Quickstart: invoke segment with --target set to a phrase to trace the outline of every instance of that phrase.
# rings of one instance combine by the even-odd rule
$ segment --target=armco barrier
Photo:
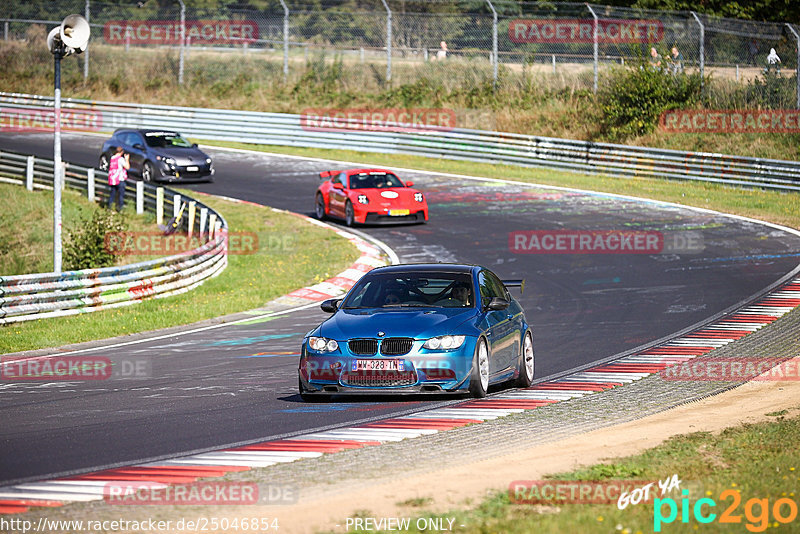
[[[140,128],[175,129],[192,138],[263,144],[418,155],[463,160],[618,175],[707,181],[740,186],[800,191],[800,162],[787,161],[588,142],[518,134],[454,128],[449,130],[417,127],[412,131],[388,131],[384,126],[371,131],[362,123],[352,120],[342,120],[346,127],[322,131],[304,126],[301,115],[88,101],[64,99],[61,106],[75,118],[65,127],[106,133],[122,127]],[[53,98],[49,97],[0,92],[0,128],[20,130],[47,129],[52,123]]]
[[[196,249],[180,254],[124,266],[55,273],[34,274],[0,277],[0,325],[36,319],[71,315],[128,305],[146,299],[173,295],[190,290],[209,278],[218,275],[227,266],[227,226],[223,216],[197,200],[182,197],[182,201],[196,201],[198,217],[202,210],[209,218],[200,216],[200,224],[194,225],[202,239],[207,241]],[[26,186],[29,171],[33,188],[52,189],[53,179],[53,162],[34,158],[33,166],[29,167],[29,156],[0,151],[0,181]],[[88,192],[90,171],[95,173],[94,191],[108,195],[107,173],[66,163],[64,182],[66,187]],[[144,183],[144,207],[146,211],[156,211],[156,186]],[[129,199],[135,196],[135,182],[127,181],[125,194]],[[172,207],[174,191],[165,188],[164,205]],[[214,227],[203,227],[212,214],[216,216]],[[165,209],[165,218],[171,217],[172,209]],[[188,228],[188,218],[183,219],[183,229]]]

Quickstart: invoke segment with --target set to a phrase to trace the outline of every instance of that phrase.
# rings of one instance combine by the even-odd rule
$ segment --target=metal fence
[[[223,216],[201,202],[184,197],[169,189],[156,187],[146,183],[127,181],[126,186],[127,193],[137,196],[137,203],[143,211],[156,212],[158,189],[163,190],[163,205],[172,209],[184,202],[195,202],[196,218],[192,224],[202,245],[184,253],[124,266],[53,273],[0,276],[0,325],[31,320],[79,314],[133,304],[146,299],[170,296],[191,290],[210,278],[220,274],[227,264],[227,226]],[[53,189],[53,161],[0,150],[0,181],[26,186],[30,189]],[[84,192],[92,200],[96,194],[108,195],[107,173],[67,163],[64,180],[66,187]],[[191,221],[187,217],[183,219],[182,230],[188,230]]]
[[[590,142],[508,133],[456,128],[423,127],[375,128],[373,124],[351,119],[342,119],[334,124],[325,122],[325,118],[302,115],[102,102],[67,99],[61,102],[66,112],[83,113],[93,118],[91,122],[94,131],[109,132],[118,127],[175,129],[192,138],[275,145],[356,150],[370,152],[404,154],[615,175],[696,180],[742,186],[800,192],[800,162],[787,161]],[[10,122],[30,124],[29,116],[53,110],[53,98],[43,96],[0,93],[0,103]]]
[[[265,10],[182,8],[183,3],[141,2],[123,6],[91,0],[67,0],[59,2],[12,2],[1,20],[4,39],[33,39],[71,13],[84,14],[94,30],[90,48],[80,61],[84,77],[96,70],[118,72],[124,83],[157,84],[162,75],[186,83],[216,83],[231,75],[230,53],[255,61],[268,77],[299,80],[311,59],[333,53],[347,66],[366,69],[378,84],[408,83],[433,74],[467,85],[487,79],[496,83],[531,74],[548,86],[596,89],[610,67],[638,62],[677,72],[699,71],[736,84],[747,83],[768,74],[787,79],[791,94],[771,92],[765,98],[771,107],[800,107],[800,82],[790,83],[800,68],[800,30],[788,23],[763,23],[714,17],[690,12],[624,8],[584,3],[438,0],[412,3],[417,12],[408,11],[404,0],[376,0],[360,3],[358,10],[347,9],[342,1],[308,2],[297,0],[281,0]],[[128,68],[136,64],[148,66],[151,75],[142,79],[141,72]],[[768,60],[772,50],[781,61]]]

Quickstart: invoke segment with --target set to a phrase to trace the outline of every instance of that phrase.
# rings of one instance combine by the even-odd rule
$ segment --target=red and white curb
[[[279,298],[276,302],[286,301],[288,303],[296,304],[300,302],[319,301],[338,297],[343,295],[367,272],[377,267],[385,266],[389,263],[383,258],[382,252],[378,247],[351,233],[302,215],[294,214],[305,219],[310,223],[333,230],[336,234],[352,243],[362,255],[349,268],[333,277],[314,285],[296,290],[283,297]]]
[[[796,278],[766,296],[702,328],[620,359],[528,388],[486,398],[467,401],[453,406],[342,428],[167,460],[39,482],[20,484],[0,489],[0,512],[5,514],[25,512],[31,507],[52,507],[74,502],[103,500],[106,486],[146,482],[165,485],[190,483],[202,478],[221,477],[231,472],[242,471],[353,449],[432,434],[471,424],[475,424],[624,385],[659,372],[672,365],[701,356],[737,340],[771,323],[800,305],[800,278]]]

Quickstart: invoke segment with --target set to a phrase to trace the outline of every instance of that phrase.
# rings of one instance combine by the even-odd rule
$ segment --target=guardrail
[[[175,207],[175,200],[194,202],[197,209],[194,220],[184,217],[182,230],[198,228],[198,239],[205,242],[195,249],[179,254],[124,266],[52,273],[0,276],[0,325],[37,319],[71,315],[128,305],[149,298],[158,298],[182,293],[199,285],[209,278],[218,275],[227,266],[227,225],[222,215],[202,203],[190,198],[182,197],[172,190],[161,188],[167,194],[163,195],[163,205]],[[11,152],[0,151],[0,181],[26,186],[30,189],[53,189],[53,162]],[[82,191],[93,201],[96,192],[108,195],[107,172],[65,163],[64,186]],[[138,207],[148,211],[156,211],[159,188],[147,183],[130,181],[126,182],[126,194],[136,195]]]
[[[448,130],[418,127],[411,131],[367,131],[371,126],[355,120],[337,120],[335,128],[314,126],[314,119],[294,114],[288,114],[102,102],[68,99],[62,101],[62,107],[72,118],[65,128],[109,132],[117,128],[170,128],[197,139],[318,148],[327,148],[418,155],[470,161],[548,168],[589,173],[705,181],[733,185],[795,191],[800,191],[800,162],[600,143],[518,134],[453,128]],[[0,122],[8,128],[28,129],[37,124],[43,129],[52,118],[53,97],[0,92]]]
[[[366,131],[370,126],[354,120],[336,121],[343,128],[319,128],[302,115],[87,101],[67,98],[61,102],[66,113],[72,113],[67,129],[109,132],[117,128],[171,128],[198,139],[317,148],[327,148],[418,155],[470,161],[548,168],[589,173],[705,181],[732,185],[794,191],[800,191],[800,162],[600,143],[479,130],[418,128],[413,131]],[[42,129],[52,122],[53,97],[0,92],[0,122],[8,128],[28,129],[38,124]]]

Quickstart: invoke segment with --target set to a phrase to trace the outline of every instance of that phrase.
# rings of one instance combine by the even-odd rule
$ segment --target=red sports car
[[[426,223],[428,219],[428,208],[426,200],[422,192],[412,188],[413,182],[403,182],[391,171],[376,169],[353,169],[342,171],[327,171],[320,173],[320,178],[327,179],[319,186],[315,196],[315,213],[318,219],[322,219],[328,216],[342,219],[349,227],[355,223],[368,224],[386,224],[408,222]]]

